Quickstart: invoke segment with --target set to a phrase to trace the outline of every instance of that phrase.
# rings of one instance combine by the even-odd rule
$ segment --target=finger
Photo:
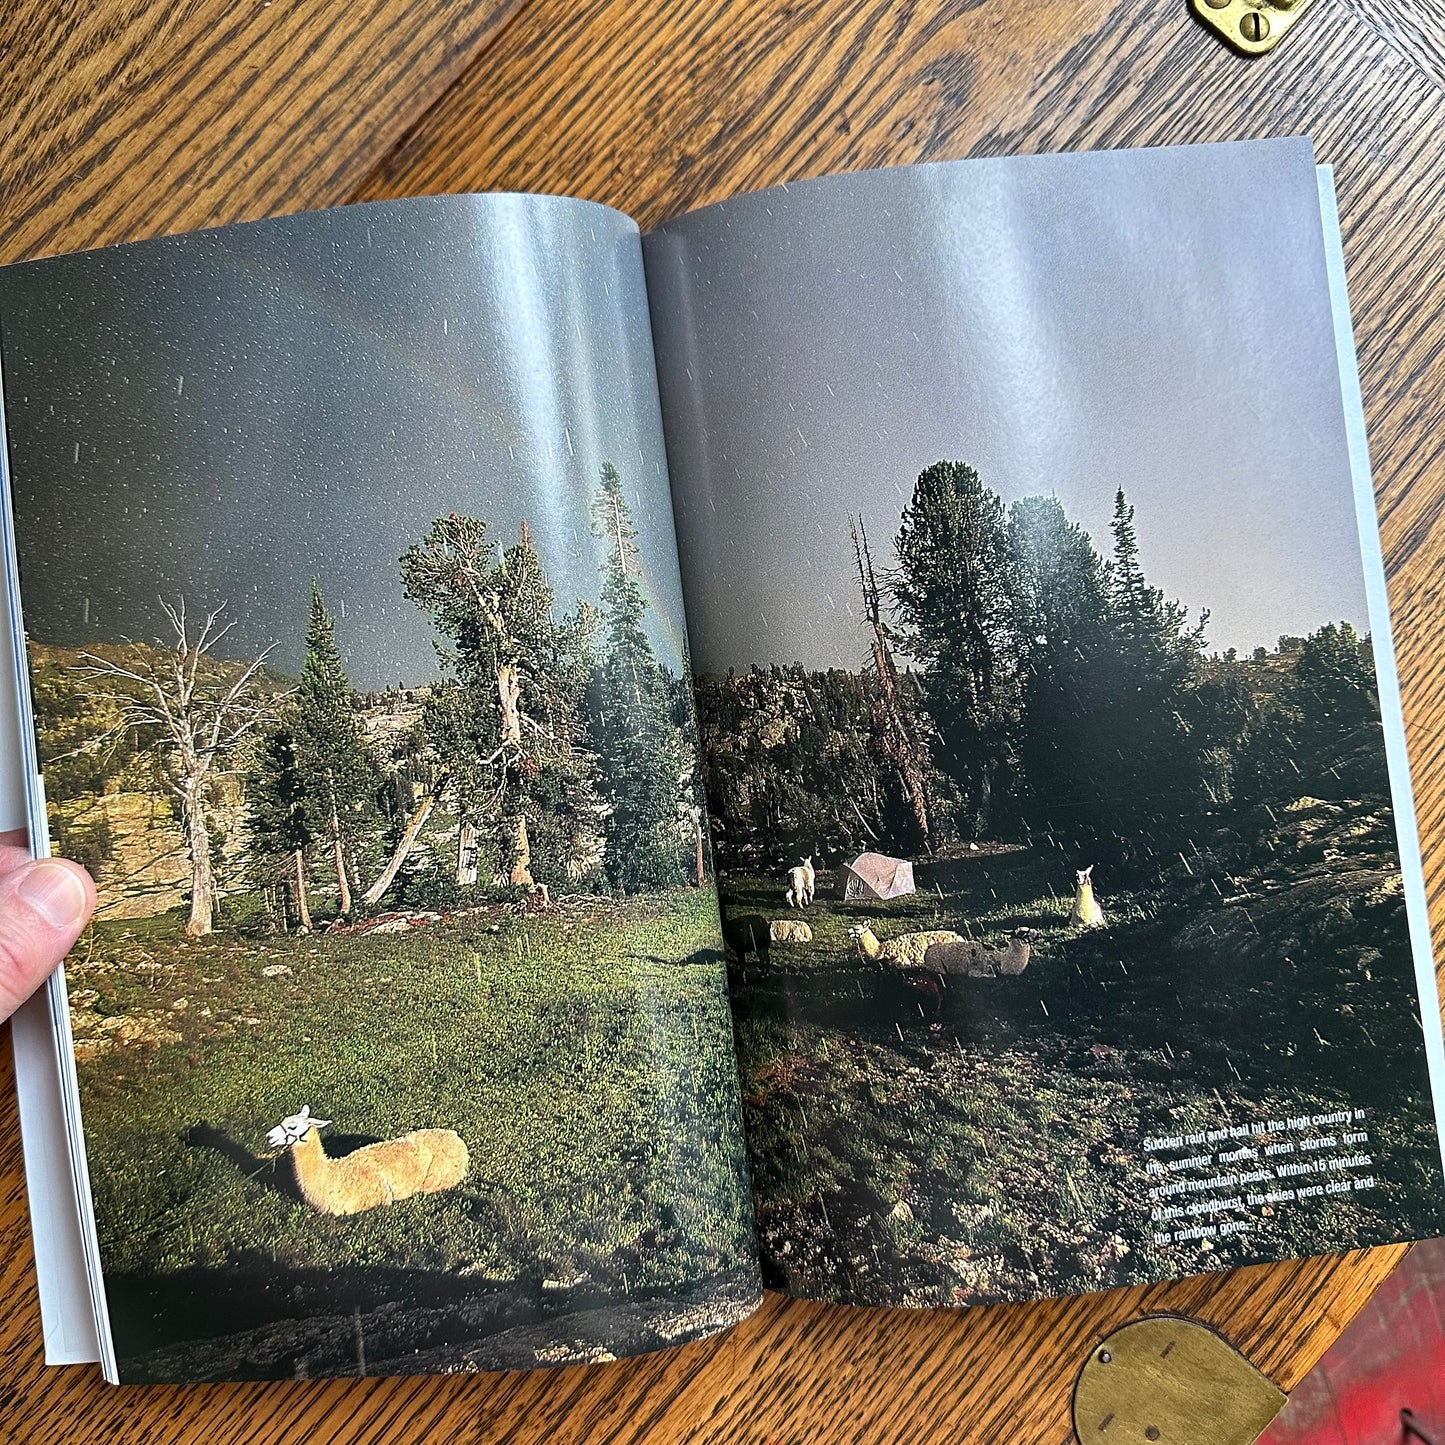
[[[22,866],[31,859],[28,832],[24,829],[0,832],[0,876],[7,874]]]
[[[30,862],[0,879],[0,1019],[6,1018],[44,981],[67,952],[87,922],[95,904],[95,888],[88,874],[76,865],[60,858]]]

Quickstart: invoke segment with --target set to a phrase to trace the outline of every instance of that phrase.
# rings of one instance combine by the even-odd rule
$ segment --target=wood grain
[[[103,0],[15,0],[0,7],[0,262],[340,203],[423,110],[439,96],[477,54],[518,0]]]
[[[1142,0],[1120,13],[1074,0],[980,0],[928,5],[870,0],[696,0],[661,9],[645,0],[530,0],[468,73],[349,194],[357,200],[441,190],[514,189],[572,193],[622,206],[645,223],[748,188],[830,171],[979,154],[1311,133],[1337,171],[1423,834],[1439,840],[1445,815],[1445,666],[1432,655],[1445,521],[1445,323],[1436,314],[1444,282],[1445,7],[1440,0],[1321,0],[1271,58],[1248,62],[1227,51],[1189,20],[1181,0]],[[641,1361],[551,1373],[401,1381],[109,1390],[91,1370],[43,1371],[11,1091],[0,1079],[0,1417],[21,1441],[268,1442],[736,1442],[1064,1442],[1070,1386],[1087,1349],[1117,1324],[1148,1310],[1176,1310],[1212,1324],[1288,1390],[1340,1332],[1403,1252],[1396,1247],[1069,1300],[944,1314],[849,1310],[772,1299],[758,1317],[723,1337]],[[278,91],[252,149],[230,140],[225,107],[213,108],[194,155],[222,154],[182,175],[153,154],[128,155],[115,110],[102,117],[61,65],[0,81],[1,116],[9,93],[36,95],[57,116],[92,116],[73,181],[65,174],[63,126],[31,124],[19,141],[0,134],[0,185],[28,164],[22,202],[0,197],[0,255],[10,256],[322,203],[367,147],[345,55],[316,27],[310,91],[282,95],[284,70],[271,58],[249,92]],[[149,7],[156,31],[126,62],[104,36],[124,10],[120,0],[96,0],[88,64],[109,75],[152,77],[130,104],[152,117],[152,139],[170,134],[179,59],[161,5]],[[442,47],[440,21],[396,0],[363,0],[346,9],[378,45]],[[392,124],[410,80],[370,53],[361,58],[374,93],[390,97],[374,123]],[[1436,932],[1445,916],[1445,849],[1427,841],[1426,867]],[[223,71],[221,46],[185,86],[191,95],[239,83]],[[60,0],[19,0],[20,23],[41,31]],[[203,0],[185,11],[210,17],[191,34],[213,31],[231,9]],[[325,117],[339,104],[346,118],[333,148]],[[227,212],[227,164],[237,167],[236,211]]]

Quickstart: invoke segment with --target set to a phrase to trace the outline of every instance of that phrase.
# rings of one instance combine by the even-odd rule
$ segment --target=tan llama
[[[337,1216],[355,1214],[420,1193],[442,1192],[459,1184],[468,1172],[469,1158],[466,1144],[453,1130],[425,1129],[363,1147],[333,1160],[325,1154],[318,1131],[331,1123],[311,1116],[308,1104],[268,1133],[268,1143],[275,1148],[290,1147],[298,1186],[307,1203],[321,1213]]]
[[[771,921],[769,928],[770,943],[792,943],[797,944],[813,942],[813,934],[809,924],[800,920],[779,919]]]
[[[940,944],[965,945],[967,941],[958,933],[948,930],[928,930],[906,933],[881,943],[867,924],[850,928],[850,936],[861,960],[904,971],[923,969],[925,956],[930,948]]]
[[[1076,890],[1070,920],[1071,925],[1080,928],[1097,928],[1105,925],[1105,918],[1102,910],[1094,895],[1091,878],[1092,869],[1091,865],[1085,869],[1076,871]]]
[[[1031,944],[1028,934],[1021,930],[1012,937],[1006,949],[988,948],[978,942],[967,940],[961,943],[942,942],[931,944],[924,953],[923,964],[926,969],[943,975],[992,978],[1017,976],[1027,969],[1031,958]]]

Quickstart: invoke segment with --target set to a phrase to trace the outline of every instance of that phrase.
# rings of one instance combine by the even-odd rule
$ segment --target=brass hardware
[[[1252,56],[1266,53],[1277,45],[1287,31],[1309,7],[1313,0],[1190,0],[1192,9],[1202,22],[1237,50]]]
[[[1120,1445],[1140,1441],[1169,1445],[1251,1445],[1283,1405],[1286,1397],[1217,1333],[1194,1321],[1175,1316],[1151,1316],[1125,1324],[1092,1349],[1081,1368],[1072,1396],[1074,1428],[1080,1445]]]

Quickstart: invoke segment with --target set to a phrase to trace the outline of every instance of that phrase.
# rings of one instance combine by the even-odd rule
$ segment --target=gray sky
[[[1312,156],[1307,140],[1241,145],[949,163],[803,183],[724,203],[667,224],[644,239],[695,664],[701,672],[778,661],[857,664],[864,656],[846,514],[863,512],[878,561],[889,562],[901,510],[921,469],[941,458],[969,461],[1004,499],[1052,492],[1106,553],[1114,492],[1122,485],[1132,503],[1147,577],[1193,609],[1210,608],[1209,645],[1246,648],[1342,618],[1367,627]]]
[[[588,533],[588,507],[603,460],[614,460],[635,505],[660,657],[676,668],[683,627],[638,234],[626,217],[591,203],[504,196],[379,203],[0,269],[0,336],[26,627],[36,640],[72,644],[159,635],[165,625],[155,599],[184,594],[192,613],[224,599],[238,624],[226,646],[236,656],[278,641],[277,666],[299,668],[311,576],[318,576],[355,686],[421,681],[437,673],[429,619],[402,595],[398,557],[440,514],[472,512],[509,544],[526,517],[562,608],[597,594],[600,545]]]

